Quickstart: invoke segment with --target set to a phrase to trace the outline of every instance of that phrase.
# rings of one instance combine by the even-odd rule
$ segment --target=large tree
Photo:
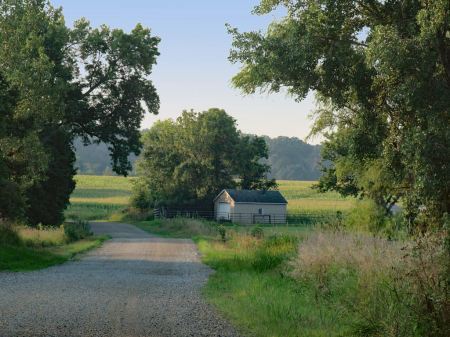
[[[389,181],[388,190],[405,193],[404,205],[411,220],[415,220],[421,204],[426,207],[425,216],[439,224],[444,213],[450,212],[450,99],[450,11],[447,1],[395,1],[329,1],[264,0],[253,11],[257,14],[267,14],[278,6],[286,7],[288,15],[280,21],[272,23],[266,33],[257,32],[241,33],[235,28],[228,28],[234,39],[230,61],[244,63],[241,70],[233,79],[233,84],[247,95],[259,90],[275,92],[285,89],[297,100],[302,100],[311,90],[316,91],[323,106],[317,113],[313,133],[336,132],[346,133],[346,161],[357,180],[366,177],[365,187],[374,186],[379,178]]]
[[[183,111],[182,116],[175,121],[171,119],[156,122],[149,131],[143,135],[144,148],[141,158],[137,166],[142,176],[137,179],[134,188],[135,193],[131,203],[133,207],[143,209],[152,208],[156,200],[163,205],[200,205],[211,204],[215,196],[224,188],[256,189],[265,186],[269,188],[276,186],[275,181],[265,179],[270,166],[258,162],[260,158],[268,158],[268,149],[263,137],[256,137],[243,136],[236,127],[236,121],[223,110],[215,108],[199,113]]]
[[[155,115],[159,108],[159,98],[153,85],[148,78],[159,54],[157,48],[160,38],[151,36],[150,31],[139,24],[128,34],[119,29],[111,29],[105,25],[92,29],[89,22],[83,18],[75,22],[73,29],[66,27],[61,8],[55,9],[45,0],[33,0],[25,2],[18,0],[2,0],[0,4],[2,14],[0,18],[0,70],[6,86],[5,90],[14,100],[0,143],[0,153],[7,170],[6,180],[17,185],[24,200],[28,200],[27,216],[32,223],[48,223],[60,222],[62,212],[66,206],[74,185],[73,179],[74,171],[73,139],[80,136],[87,145],[93,139],[107,144],[110,151],[113,170],[124,176],[132,168],[127,158],[130,153],[139,154],[141,146],[139,128],[146,109]],[[7,217],[7,213],[1,212],[0,217]],[[58,202],[54,202],[55,195],[59,197]]]

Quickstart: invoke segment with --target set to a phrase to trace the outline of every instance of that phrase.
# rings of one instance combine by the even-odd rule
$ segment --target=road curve
[[[110,234],[114,238],[105,242],[101,248],[91,251],[81,260],[68,262],[62,265],[31,272],[0,272],[0,336],[239,336],[227,321],[222,321],[200,297],[201,287],[212,272],[210,268],[200,263],[200,255],[194,242],[188,239],[162,239],[127,224],[91,222],[94,234]]]

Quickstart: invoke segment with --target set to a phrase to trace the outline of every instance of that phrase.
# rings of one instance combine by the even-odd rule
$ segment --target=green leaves
[[[134,188],[135,194],[131,203],[134,208],[148,208],[153,207],[155,200],[167,206],[174,205],[192,205],[206,203],[210,204],[215,197],[222,189],[239,187],[245,189],[261,188],[264,183],[269,187],[273,187],[276,183],[265,179],[269,166],[258,162],[260,158],[268,158],[267,146],[263,137],[255,137],[241,136],[240,132],[236,127],[236,121],[223,110],[213,108],[200,113],[184,111],[176,121],[170,119],[156,122],[147,134],[143,136],[144,149],[137,169],[144,175],[138,179]]]
[[[3,117],[0,129],[0,166],[5,166],[7,174],[1,177],[18,186],[23,202],[28,198],[27,216],[32,223],[59,223],[62,218],[62,212],[68,204],[69,196],[74,187],[73,176],[74,153],[72,144],[75,137],[81,137],[86,145],[92,141],[106,143],[110,151],[113,170],[125,176],[132,169],[128,157],[129,153],[139,154],[141,146],[139,127],[146,110],[154,114],[158,113],[159,99],[155,88],[148,77],[159,53],[157,48],[160,38],[151,36],[151,31],[140,24],[130,33],[103,25],[93,29],[85,18],[76,21],[73,29],[66,27],[61,8],[55,9],[45,0],[19,1],[15,0],[0,1],[0,32],[0,73],[2,85],[0,89],[0,110]],[[7,214],[3,210],[0,219]]]
[[[388,200],[394,200],[405,193],[410,220],[414,220],[419,205],[426,206],[426,214],[438,225],[443,214],[450,211],[450,184],[447,178],[450,173],[450,124],[448,103],[450,98],[450,14],[446,1],[338,1],[263,0],[254,10],[255,15],[267,14],[278,6],[284,6],[289,14],[280,21],[272,23],[265,34],[258,32],[241,33],[235,28],[229,28],[229,33],[233,35],[233,49],[230,53],[229,61],[242,63],[242,69],[232,80],[233,85],[247,95],[260,91],[277,92],[285,88],[296,100],[302,100],[310,90],[317,91],[320,107],[313,115],[315,122],[310,136],[335,132],[337,137],[331,137],[325,143],[323,156],[333,162],[331,167],[322,167],[326,175],[319,181],[318,190],[336,189],[344,193],[372,196],[380,204]],[[345,136],[345,141],[337,140]]]

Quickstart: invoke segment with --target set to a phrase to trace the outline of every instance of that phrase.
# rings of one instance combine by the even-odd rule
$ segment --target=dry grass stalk
[[[290,263],[292,270],[289,275],[297,279],[309,279],[312,277],[317,279],[321,286],[327,286],[327,280],[330,275],[331,268],[335,271],[338,267],[341,273],[345,273],[351,270],[357,271],[362,275],[369,277],[375,274],[384,272],[390,267],[399,261],[402,256],[403,243],[389,241],[371,236],[360,234],[349,233],[342,231],[332,231],[325,230],[310,233],[305,241],[299,245],[298,254],[297,258]]]
[[[408,242],[397,242],[362,234],[357,234],[340,231],[323,230],[311,233],[299,246],[297,258],[289,263],[291,268],[289,275],[309,285],[315,292],[316,298],[322,298],[325,302],[331,295],[337,306],[357,316],[358,333],[367,332],[374,336],[388,335],[408,336],[413,330],[420,334],[439,336],[450,336],[450,275],[449,246],[446,242],[448,234],[444,232],[434,235],[424,236]]]
[[[42,229],[26,227],[21,227],[19,231],[19,236],[22,242],[27,246],[56,246],[64,244],[66,240],[63,229],[59,228],[50,228]]]

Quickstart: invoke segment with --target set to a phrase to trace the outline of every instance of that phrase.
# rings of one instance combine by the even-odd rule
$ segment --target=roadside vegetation
[[[31,227],[20,225],[6,221],[0,221],[0,271],[28,271],[41,269],[66,262],[70,259],[76,259],[79,254],[83,254],[89,250],[101,246],[101,243],[111,237],[108,236],[92,236],[89,224],[84,222],[72,223],[65,223],[59,227],[44,227],[41,225],[37,227]]]
[[[236,224],[225,226],[216,223],[182,218],[167,220],[158,220],[133,223],[138,227],[148,232],[165,237],[191,238],[198,244],[200,252],[205,255],[202,262],[217,270],[204,287],[204,295],[224,316],[232,321],[245,333],[252,336],[447,336],[450,332],[450,299],[447,291],[450,281],[450,246],[445,232],[429,233],[425,235],[411,233],[401,214],[388,218],[370,202],[363,202],[352,209],[346,219],[336,219],[313,228],[307,227],[295,231],[285,226],[271,228]]]

